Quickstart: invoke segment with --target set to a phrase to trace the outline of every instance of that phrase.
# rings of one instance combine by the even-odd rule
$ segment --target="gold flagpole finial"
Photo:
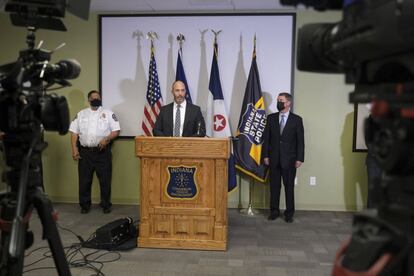
[[[181,33],[179,33],[176,38],[179,44],[179,49],[182,54],[182,46],[184,41],[185,43],[185,36]]]
[[[147,33],[146,38],[146,39],[150,39],[151,41],[151,47],[153,47],[154,41],[156,39],[158,39],[158,34],[156,32],[152,31],[151,31]]]
[[[220,34],[222,30],[216,31],[211,29],[211,30],[214,34],[215,35],[214,40],[214,44],[217,44],[217,38],[219,34]]]

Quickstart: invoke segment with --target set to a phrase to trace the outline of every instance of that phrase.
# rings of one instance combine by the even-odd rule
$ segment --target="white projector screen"
[[[200,106],[205,117],[206,112],[209,80],[213,53],[214,33],[210,30],[221,31],[218,37],[218,60],[222,89],[233,136],[236,132],[252,58],[254,36],[256,35],[256,52],[262,90],[268,114],[276,111],[275,97],[281,92],[293,93],[293,77],[295,13],[264,14],[223,14],[161,15],[136,15],[132,16],[110,15],[100,15],[100,89],[102,93],[103,107],[113,110],[121,122],[121,137],[132,137],[143,134],[141,126],[146,96],[150,55],[150,42],[146,37],[149,31],[157,32],[159,38],[154,42],[158,74],[164,105],[172,102],[171,85],[174,80],[179,46],[176,36],[181,33],[184,37],[182,61],[193,103]]]

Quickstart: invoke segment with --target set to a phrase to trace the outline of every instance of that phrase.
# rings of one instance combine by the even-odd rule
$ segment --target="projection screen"
[[[150,41],[146,37],[148,32],[153,31],[159,36],[154,42],[158,76],[164,104],[172,102],[171,85],[175,79],[177,58],[179,47],[177,35],[181,33],[185,38],[182,48],[182,61],[193,103],[200,106],[204,115],[206,114],[209,81],[213,52],[214,34],[211,30],[222,32],[217,36],[218,50],[218,62],[224,99],[233,136],[236,132],[251,63],[255,37],[256,35],[256,53],[262,91],[268,114],[276,111],[275,99],[278,93],[283,92],[293,93],[294,45],[295,13],[235,14],[149,15],[100,15],[100,89],[102,93],[103,106],[114,111],[121,123],[121,137],[132,137],[143,134],[141,125],[146,99],[150,54]]]

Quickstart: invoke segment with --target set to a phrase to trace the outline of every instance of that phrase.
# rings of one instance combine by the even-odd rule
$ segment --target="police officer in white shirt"
[[[72,122],[69,129],[71,133],[72,156],[74,160],[78,161],[79,193],[79,202],[82,214],[88,213],[91,206],[91,190],[93,175],[95,171],[99,180],[101,199],[100,205],[104,213],[110,213],[112,204],[110,200],[111,192],[112,162],[112,158],[110,146],[112,141],[119,135],[120,129],[120,125],[116,116],[112,111],[105,109],[101,106],[101,97],[99,91],[93,90],[88,93],[88,100],[91,108],[87,108],[80,111]]]

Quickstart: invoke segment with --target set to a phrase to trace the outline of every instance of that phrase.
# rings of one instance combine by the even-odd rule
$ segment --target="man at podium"
[[[206,132],[204,119],[202,115],[200,107],[191,103],[186,101],[185,97],[186,93],[185,84],[181,81],[175,81],[172,86],[172,93],[175,101],[162,107],[153,129],[153,135],[156,136],[190,137],[204,137]]]

